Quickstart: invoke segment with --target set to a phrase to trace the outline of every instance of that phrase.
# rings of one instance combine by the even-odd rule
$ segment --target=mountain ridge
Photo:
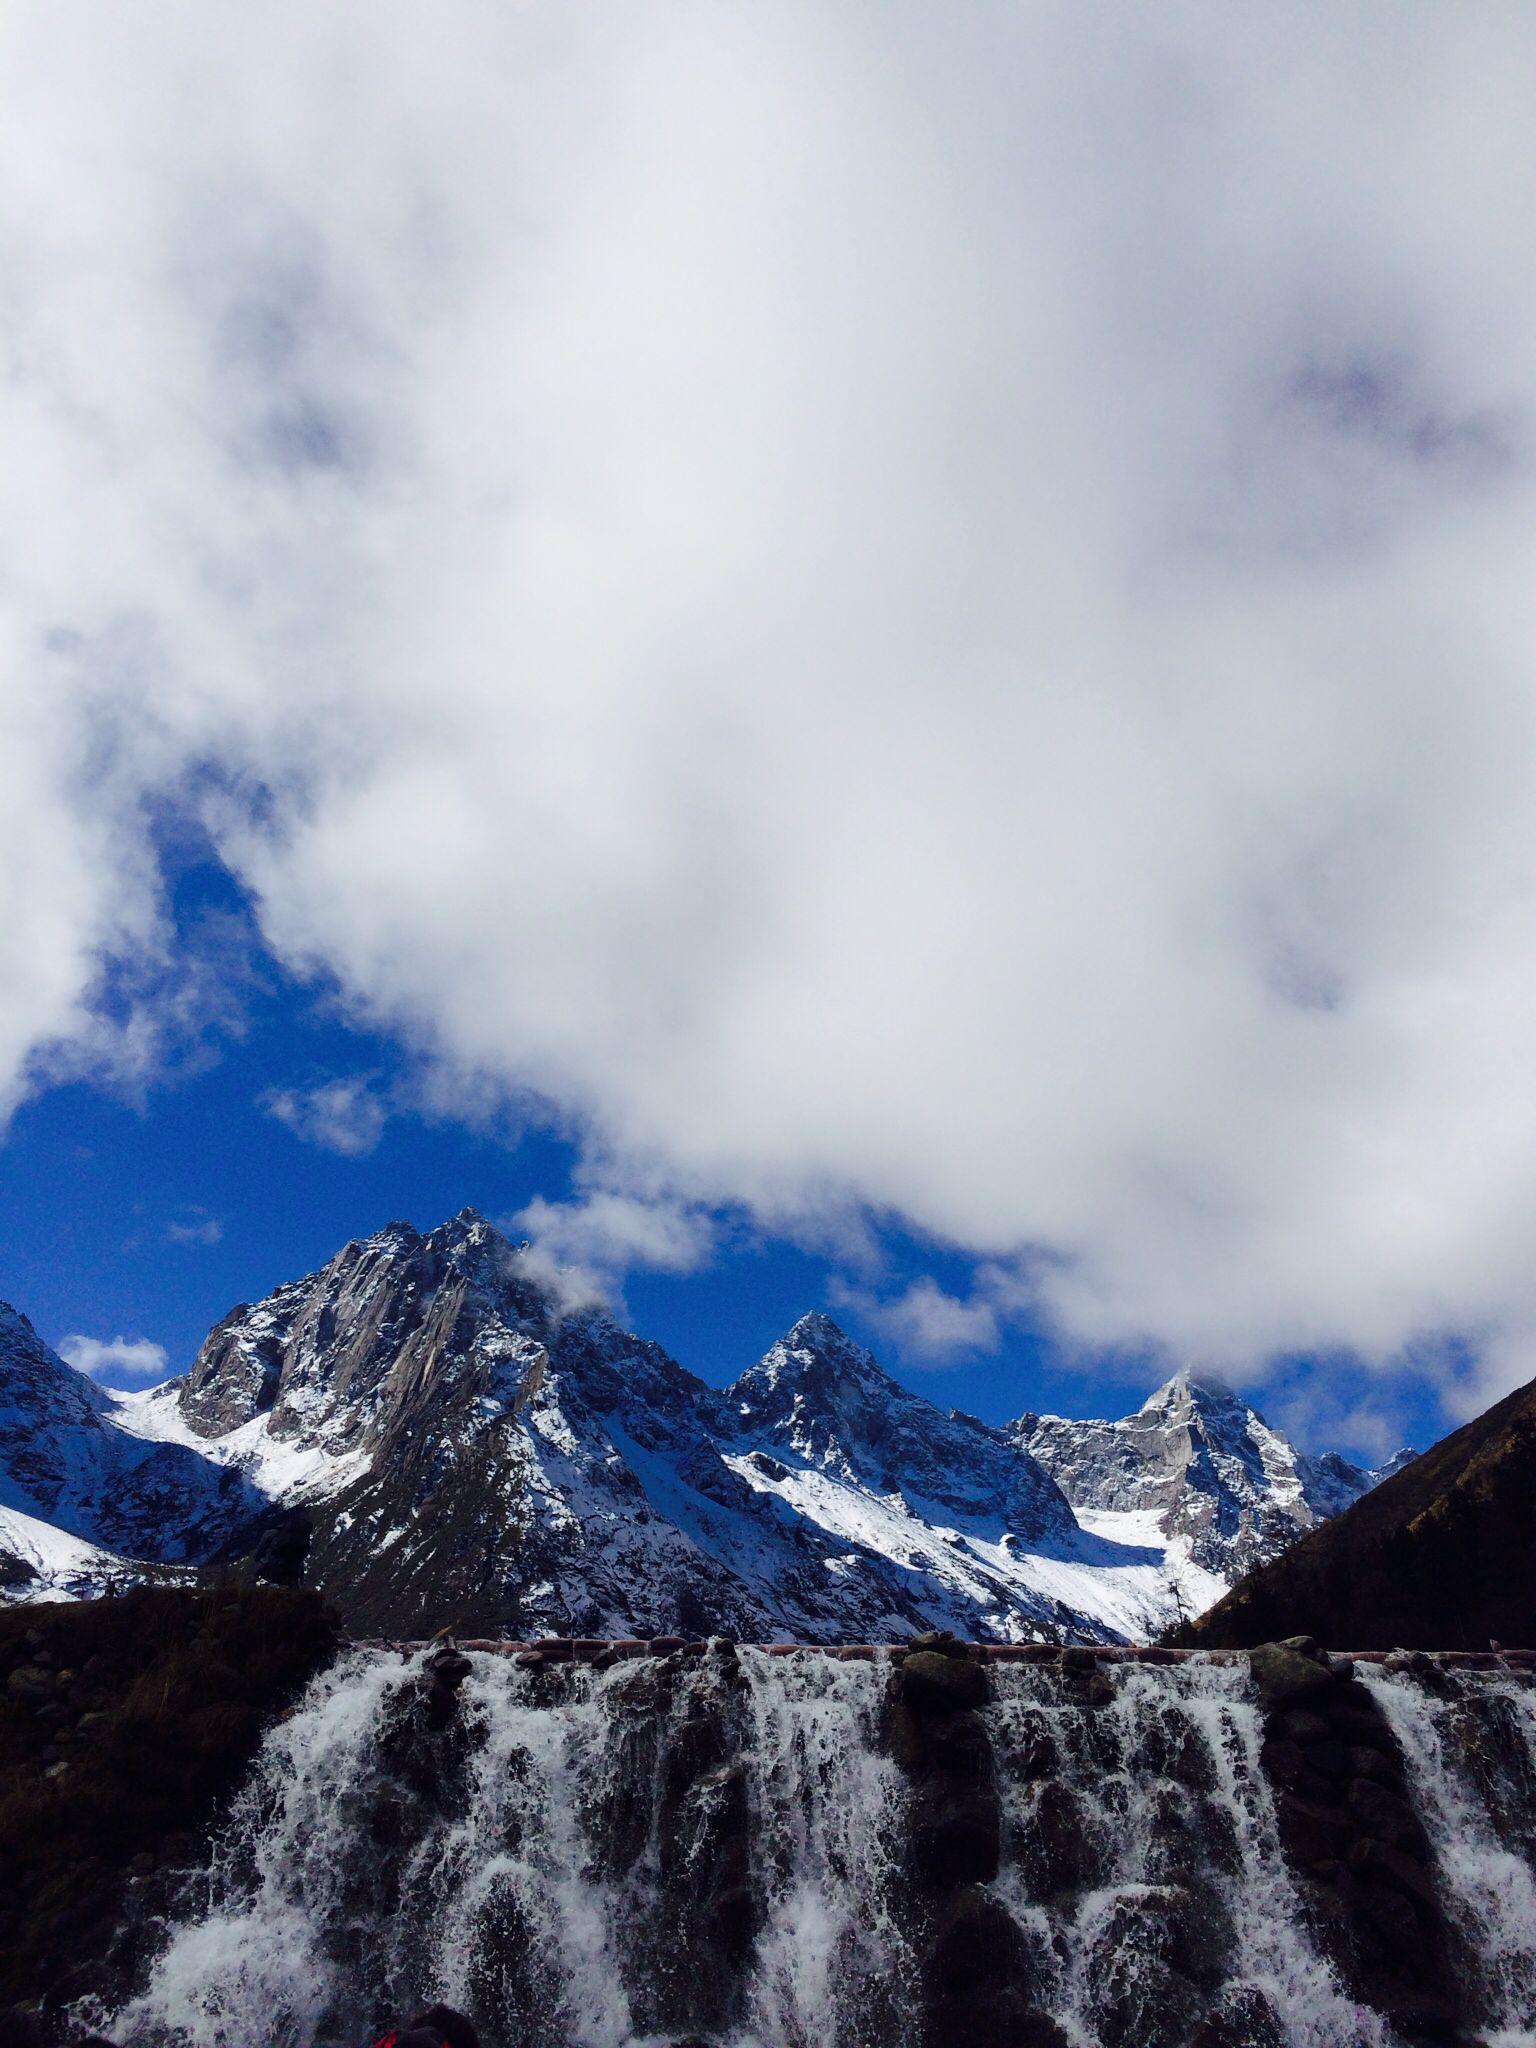
[[[599,1307],[570,1308],[520,1249],[468,1208],[426,1234],[401,1221],[345,1245],[319,1269],[232,1310],[211,1330],[188,1373],[146,1393],[113,1394],[85,1383],[31,1334],[21,1380],[55,1379],[50,1398],[94,1419],[96,1465],[70,1436],[55,1463],[152,1469],[190,1490],[185,1511],[163,1490],[111,1523],[113,1558],[194,1564],[247,1547],[275,1515],[305,1517],[312,1532],[308,1574],[365,1631],[405,1635],[452,1622],[489,1634],[729,1633],[745,1639],[874,1640],[936,1626],[1000,1640],[1145,1637],[1224,1593],[1246,1544],[1281,1541],[1300,1455],[1232,1395],[1233,1422],[1219,1443],[1205,1418],[1145,1419],[1180,1383],[1178,1376],[1121,1424],[1078,1424],[1033,1415],[1000,1429],[906,1389],[826,1314],[811,1310],[727,1387],[713,1387]],[[108,1525],[82,1510],[55,1533],[99,1544]],[[47,1524],[50,1502],[35,1492],[14,1504]],[[1272,1455],[1241,1452],[1257,1427]],[[1097,1496],[1089,1482],[1113,1446]]]

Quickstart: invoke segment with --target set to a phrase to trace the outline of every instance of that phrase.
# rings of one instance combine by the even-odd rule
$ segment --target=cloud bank
[[[153,1065],[152,999],[178,972],[157,836],[164,817],[195,815],[253,898],[267,945],[462,1085],[545,1102],[608,1188],[746,1208],[769,1228],[825,1231],[872,1213],[966,1250],[1085,1344],[1161,1343],[1240,1372],[1280,1350],[1342,1346],[1386,1364],[1465,1332],[1490,1389],[1536,1370],[1536,698],[1533,18],[1516,8],[1007,5],[530,7],[284,4],[253,11],[65,4],[11,11],[1,32],[15,101],[0,147],[7,245],[0,493],[0,1089],[12,1104],[55,1072]]]

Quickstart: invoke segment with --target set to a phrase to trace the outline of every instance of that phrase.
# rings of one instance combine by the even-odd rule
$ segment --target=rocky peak
[[[915,1400],[880,1368],[871,1354],[856,1343],[827,1315],[815,1311],[803,1317],[726,1391],[741,1420],[753,1428],[779,1431],[802,1454],[824,1463],[889,1441],[894,1413]]]
[[[1183,1546],[1194,1562],[1229,1581],[1367,1491],[1375,1477],[1341,1459],[1313,1460],[1302,1453],[1218,1376],[1185,1368],[1156,1390],[1136,1413],[1115,1422],[1087,1421],[1028,1414],[1013,1425],[1012,1437],[1050,1469],[1076,1510],[1097,1515],[1154,1514],[1162,1534]]]
[[[1076,1526],[1069,1506],[1049,1474],[1007,1438],[958,1412],[946,1412],[894,1381],[868,1352],[822,1312],[805,1315],[725,1395],[737,1432],[825,1471],[834,1471],[876,1492],[924,1500],[963,1516],[991,1515],[1004,1518],[1020,1534],[1069,1533]]]
[[[47,1524],[69,1536],[141,1559],[174,1560],[201,1553],[238,1518],[244,1504],[236,1475],[222,1472],[185,1445],[143,1441],[115,1426],[121,1400],[71,1367],[43,1342],[25,1315],[0,1303],[0,1507]]]
[[[447,1359],[461,1360],[476,1351],[476,1334],[492,1328],[541,1336],[558,1316],[557,1307],[503,1236],[478,1212],[467,1208],[424,1236],[410,1222],[393,1222],[367,1238],[351,1241],[318,1272],[279,1287],[261,1303],[237,1307],[209,1336],[179,1391],[179,1408],[188,1426],[201,1437],[219,1437],[267,1413],[273,1437],[318,1439],[336,1451],[375,1437],[407,1391],[415,1415]]]
[[[9,1304],[0,1300],[0,1416],[35,1426],[88,1424],[111,1404],[109,1396],[100,1387],[70,1366],[43,1342],[28,1318]]]
[[[1242,1398],[1223,1380],[1211,1373],[1199,1373],[1185,1366],[1149,1396],[1138,1412],[1165,1424],[1185,1426],[1204,1418],[1237,1419],[1249,1412]]]

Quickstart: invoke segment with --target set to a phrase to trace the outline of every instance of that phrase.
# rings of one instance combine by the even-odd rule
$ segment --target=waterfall
[[[1529,1686],[1499,1675],[1474,1672],[1417,1673],[1367,1669],[1362,1673],[1404,1752],[1439,1874],[1441,1898],[1462,1948],[1461,1969],[1474,1991],[1477,2019],[1490,2048],[1530,2048],[1536,2039],[1536,1708]]]
[[[1343,1984],[1321,1938],[1315,1889],[1291,1874],[1264,1759],[1273,1735],[1242,1662],[1096,1665],[994,1664],[980,1709],[939,1714],[966,1813],[993,1814],[993,1863],[935,1885],[915,1852],[936,1798],[892,1723],[892,1663],[714,1647],[705,1655],[532,1669],[477,1651],[453,1712],[435,1727],[425,1712],[422,1663],[382,1651],[350,1651],[274,1729],[223,1827],[213,1862],[179,1906],[136,1997],[90,2020],[130,2048],[220,2048],[255,2040],[282,2048],[353,2048],[417,2005],[439,1998],[473,2013],[490,2048],[902,2048],[970,2036],[936,2017],[935,1958],[969,1912],[989,1912],[980,1968],[1003,1970],[1033,2029],[1018,2038],[1062,2048],[1398,2048],[1399,2034]],[[1477,2037],[1497,2048],[1535,2042],[1536,1976],[1536,1702],[1517,1678],[1461,1672],[1436,1684],[1379,1669],[1362,1675],[1400,1744],[1439,1873],[1445,1913],[1476,1984]]]
[[[1110,1702],[1087,1714],[1066,1681],[1049,1669],[1004,1669],[998,1684],[996,1744],[1009,1850],[998,1882],[1021,1924],[1030,1929],[1048,1982],[1050,2009],[1075,2048],[1094,2048],[1108,2027],[1141,2044],[1180,2028],[1162,1950],[1171,1941],[1202,1946],[1195,1971],[1220,1976],[1220,2005],[1261,2033],[1264,2015],[1282,2021],[1287,2048],[1376,2048],[1388,2038],[1380,2023],[1346,1998],[1312,1940],[1280,1847],[1272,1801],[1260,1765],[1260,1717],[1239,1668],[1191,1662],[1178,1668],[1119,1666]],[[1192,2032],[1200,2014],[1191,2012],[1182,2032]]]

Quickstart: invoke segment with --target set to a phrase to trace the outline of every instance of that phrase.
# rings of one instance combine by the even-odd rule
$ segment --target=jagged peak
[[[834,1319],[821,1310],[811,1310],[801,1315],[780,1341],[791,1348],[805,1348],[831,1350],[860,1349]]]
[[[457,1237],[479,1238],[489,1235],[500,1236],[492,1223],[479,1211],[471,1205],[466,1205],[438,1227],[438,1234],[445,1234]]]
[[[760,1361],[760,1366],[780,1373],[786,1366],[819,1365],[839,1376],[877,1382],[884,1386],[896,1387],[868,1349],[856,1342],[834,1319],[822,1311],[812,1310],[801,1316]]]
[[[1248,1404],[1220,1375],[1208,1369],[1197,1369],[1186,1365],[1148,1396],[1139,1413],[1146,1415],[1188,1407],[1197,1410],[1226,1410],[1247,1408]]]
[[[11,1326],[31,1336],[36,1336],[34,1327],[26,1315],[7,1301],[0,1300],[0,1328]]]

